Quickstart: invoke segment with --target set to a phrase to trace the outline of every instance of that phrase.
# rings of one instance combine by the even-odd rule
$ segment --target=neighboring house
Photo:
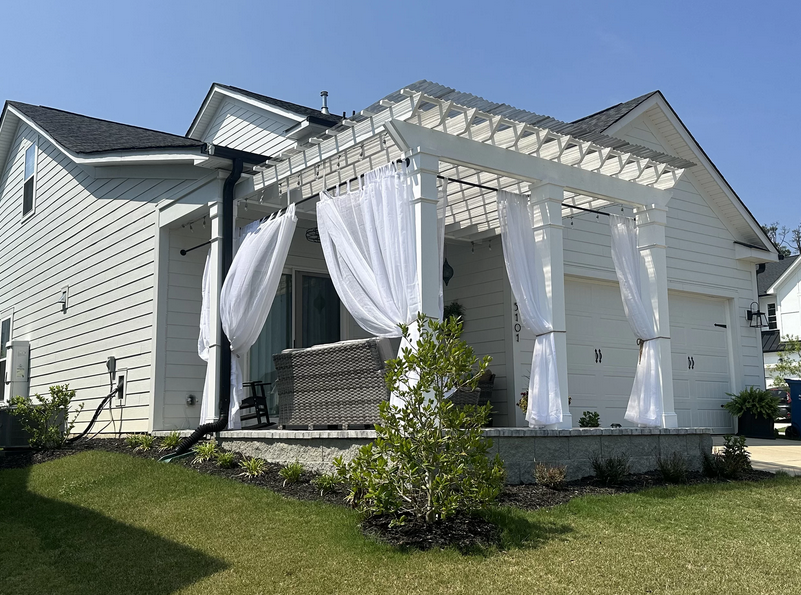
[[[801,337],[801,258],[797,255],[785,257],[781,260],[757,266],[757,280],[759,299],[759,311],[766,315],[762,323],[768,325],[762,328],[762,346],[764,361],[766,386],[773,386],[771,369],[778,361],[780,351],[784,348],[782,341],[787,336]]]
[[[732,431],[732,420],[720,407],[729,392],[764,382],[759,330],[749,326],[745,313],[757,293],[754,265],[777,260],[775,247],[660,93],[651,93],[569,124],[424,81],[418,81],[346,119],[226,85],[213,84],[185,138],[49,109],[7,101],[0,124],[0,262],[7,273],[0,281],[2,339],[30,341],[30,394],[56,383],[69,383],[87,405],[79,420],[85,423],[108,388],[107,358],[112,355],[127,376],[126,393],[100,420],[106,432],[193,428],[197,426],[206,365],[196,355],[201,285],[205,259],[210,250],[215,291],[220,285],[221,204],[224,184],[235,160],[245,165],[234,191],[237,228],[332,185],[406,156],[412,161],[421,220],[435,211],[437,175],[533,195],[539,205],[563,204],[545,223],[553,256],[546,271],[557,338],[566,427],[588,410],[600,411],[603,426],[623,420],[639,351],[625,317],[612,262],[608,221],[578,208],[637,215],[642,250],[648,264],[642,282],[658,323],[664,361],[665,426],[708,426],[719,432]],[[466,307],[464,338],[481,355],[492,355],[494,426],[524,425],[515,403],[526,386],[534,336],[519,326],[503,260],[493,191],[450,182],[446,223],[446,256],[455,273],[445,290],[445,302],[458,301]],[[272,354],[284,349],[366,336],[339,303],[315,237],[314,201],[300,205],[298,226],[271,314],[244,364],[246,378],[272,379]],[[422,283],[423,304],[436,303],[436,287],[429,281]],[[417,233],[421,246],[434,246],[429,226]],[[219,352],[210,359],[213,377],[219,381]],[[212,240],[210,246],[181,252]]]

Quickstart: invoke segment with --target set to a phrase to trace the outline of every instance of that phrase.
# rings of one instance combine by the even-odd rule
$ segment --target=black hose
[[[95,424],[106,404],[117,394],[118,394],[116,389],[115,389],[104,398],[96,410],[91,420],[81,434],[66,440],[67,445],[76,442],[87,434]]]
[[[185,453],[205,435],[221,431],[226,428],[228,420],[228,414],[226,411],[217,421],[208,423],[201,425],[189,436],[181,441],[172,456],[177,456]],[[226,407],[229,405],[226,402]]]

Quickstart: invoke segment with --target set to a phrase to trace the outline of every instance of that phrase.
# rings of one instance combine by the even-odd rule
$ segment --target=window
[[[776,303],[769,303],[767,309],[768,325],[769,329],[777,329]]]
[[[22,215],[24,217],[33,212],[35,204],[35,181],[36,159],[36,144],[31,144],[25,153],[23,192],[23,204]]]
[[[5,398],[7,358],[7,344],[11,337],[11,317],[6,317],[0,323],[0,402],[4,402]]]

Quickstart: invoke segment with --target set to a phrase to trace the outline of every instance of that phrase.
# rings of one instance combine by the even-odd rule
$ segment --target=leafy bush
[[[140,434],[131,434],[126,437],[126,444],[129,448],[134,449],[138,448],[141,443],[142,435]]]
[[[279,474],[284,480],[283,485],[293,484],[298,482],[304,470],[304,468],[302,464],[296,461],[285,466],[279,470]]]
[[[380,405],[380,424],[376,426],[376,440],[362,447],[356,457],[347,465],[341,458],[335,461],[338,473],[348,485],[348,500],[363,513],[392,515],[394,524],[402,524],[408,516],[430,523],[447,517],[458,511],[467,512],[485,507],[498,497],[504,481],[503,463],[498,456],[491,460],[487,456],[492,442],[483,438],[482,428],[490,413],[490,405],[455,407],[445,395],[462,386],[474,390],[491,359],[487,357],[479,362],[472,349],[459,339],[462,327],[461,320],[450,318],[441,322],[418,313],[419,337],[412,346],[403,348],[400,358],[387,362],[386,382],[389,390],[405,402],[405,407],[395,407],[385,402]],[[402,333],[407,343],[412,343],[409,327],[401,324]]]
[[[172,431],[169,435],[165,437],[161,440],[160,451],[171,450],[177,448],[181,441],[181,437],[179,431]]]
[[[218,448],[216,443],[212,441],[198,444],[192,449],[195,453],[195,457],[192,462],[198,464],[214,459],[218,454]]]
[[[148,451],[153,447],[155,438],[151,435],[147,434],[143,434],[139,436],[139,442],[135,449],[143,452]]]
[[[536,463],[534,470],[534,475],[536,483],[551,488],[558,488],[564,483],[566,475],[566,466],[560,465],[546,465],[542,463]]]
[[[249,458],[245,458],[240,462],[239,466],[243,469],[243,473],[239,475],[254,478],[263,474],[266,467],[266,461],[262,459],[253,457]]]
[[[579,427],[584,427],[588,428],[600,426],[600,418],[599,413],[595,412],[588,411],[584,411],[582,415],[579,420]]]
[[[320,491],[320,495],[322,496],[327,493],[332,492],[339,483],[341,483],[341,479],[335,474],[325,474],[315,477],[312,482]]]
[[[454,301],[444,306],[443,311],[443,319],[447,320],[451,318],[459,318],[463,323],[465,312],[465,307],[459,302]]]
[[[751,386],[741,390],[738,394],[726,393],[733,398],[723,406],[728,412],[737,417],[742,416],[746,411],[757,417],[767,418],[772,420],[776,418],[778,414],[778,407],[779,399],[769,391],[755,386]]]
[[[749,453],[746,448],[746,438],[742,436],[734,436],[728,435],[724,437],[724,446],[721,451],[710,455],[704,452],[703,471],[708,476],[714,478],[736,479],[744,472],[752,469]]]
[[[623,477],[629,473],[629,458],[623,455],[603,458],[596,454],[591,459],[591,464],[598,480],[607,485],[612,485],[620,482]]]
[[[673,452],[670,456],[662,458],[660,455],[657,459],[657,467],[664,480],[670,483],[681,484],[687,483],[688,477],[688,463],[686,457],[677,452]]]
[[[74,390],[69,390],[68,384],[49,386],[49,396],[35,395],[36,403],[32,400],[19,396],[12,397],[9,402],[11,414],[18,418],[23,428],[29,435],[29,443],[32,448],[49,450],[63,448],[79,414],[83,408],[83,403],[77,408],[71,422],[69,418],[69,408],[76,394]]]
[[[227,451],[220,451],[215,455],[216,462],[219,467],[224,469],[228,469],[234,467],[235,461],[235,453]]]

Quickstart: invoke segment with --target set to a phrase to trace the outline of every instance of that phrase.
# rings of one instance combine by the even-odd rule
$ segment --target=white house
[[[801,337],[801,272],[799,255],[786,256],[781,260],[760,265],[757,269],[757,278],[759,297],[759,309],[765,316],[761,323],[768,325],[762,328],[762,344],[764,360],[766,386],[773,386],[771,369],[778,361],[779,353],[782,348],[782,339],[788,336]]]
[[[604,212],[636,217],[645,271],[642,288],[659,336],[665,427],[703,426],[730,432],[733,420],[719,407],[729,392],[764,383],[760,330],[750,327],[745,313],[758,296],[755,264],[777,261],[776,248],[658,90],[570,123],[492,102],[423,80],[398,90],[347,119],[221,84],[212,85],[185,138],[40,107],[7,101],[0,124],[0,261],[6,273],[0,281],[2,340],[29,342],[29,394],[67,382],[87,405],[79,420],[85,423],[108,388],[107,358],[112,355],[126,380],[125,394],[100,419],[106,432],[195,428],[207,365],[196,354],[205,256],[211,251],[213,295],[220,295],[225,230],[222,225],[225,192],[233,196],[235,228],[397,159],[408,159],[414,180],[418,254],[433,254],[439,182],[449,177],[444,253],[455,274],[444,290],[446,303],[456,300],[466,308],[464,337],[480,355],[492,355],[494,426],[524,425],[523,413],[514,405],[527,386],[534,336],[520,325],[504,265],[494,188],[529,195],[552,254],[544,269],[555,334],[557,367],[563,395],[564,427],[574,426],[584,410],[599,411],[602,424],[622,423],[638,359],[638,346],[625,316],[610,250],[610,230]],[[270,318],[243,365],[246,379],[271,375],[272,354],[291,346],[304,346],[366,336],[337,299],[316,234],[314,199],[297,206],[299,221]],[[434,313],[442,271],[434,257],[420,260],[423,310]],[[216,336],[209,357],[215,386],[219,386],[221,353]]]

